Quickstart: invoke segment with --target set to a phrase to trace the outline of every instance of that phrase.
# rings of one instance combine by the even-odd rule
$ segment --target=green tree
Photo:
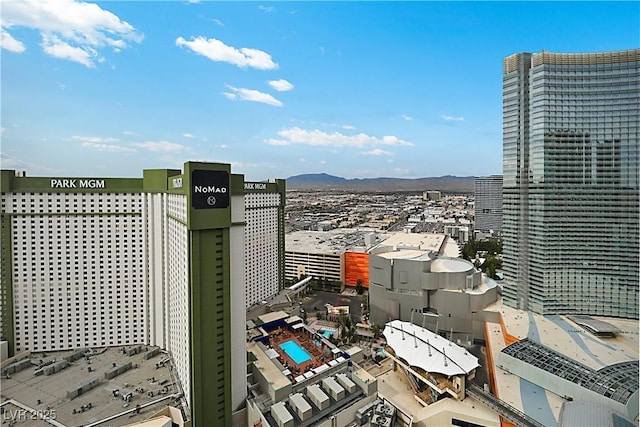
[[[382,330],[379,325],[375,324],[371,328],[375,338],[377,339],[381,334],[382,332]]]
[[[356,283],[356,287],[355,288],[358,295],[362,295],[363,294],[365,289],[363,284],[363,280],[362,279],[358,279]]]

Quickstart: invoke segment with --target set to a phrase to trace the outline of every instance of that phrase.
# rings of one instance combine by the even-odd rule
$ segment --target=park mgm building
[[[171,355],[186,399],[190,404],[192,426],[232,425],[233,412],[244,405],[246,394],[245,309],[253,300],[277,293],[284,283],[284,223],[285,181],[245,182],[243,175],[231,173],[230,164],[186,162],[183,171],[173,169],[143,170],[143,178],[99,178],[27,177],[12,170],[1,170],[1,300],[0,321],[1,339],[7,342],[10,355],[26,351],[33,352],[140,344],[160,346]]]

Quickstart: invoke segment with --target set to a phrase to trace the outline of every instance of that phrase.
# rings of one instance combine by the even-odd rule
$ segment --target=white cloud
[[[206,57],[216,62],[224,62],[232,64],[242,68],[248,67],[265,70],[278,68],[278,64],[274,62],[269,54],[261,50],[250,48],[242,48],[238,49],[231,46],[228,46],[221,41],[213,38],[209,39],[202,37],[194,37],[190,42],[181,37],[176,38],[176,45],[183,47],[185,46],[192,50],[193,52]]]
[[[212,19],[212,20],[216,25],[220,26],[224,26],[224,23],[218,19],[214,19],[216,18]]]
[[[11,42],[13,38],[6,30],[16,27],[26,27],[40,32],[42,40],[41,46],[48,55],[77,62],[92,68],[97,63],[105,60],[99,53],[99,49],[109,47],[117,52],[127,47],[130,42],[141,43],[143,36],[134,27],[114,14],[93,3],[89,3],[73,0],[44,1],[40,0],[2,2],[2,48],[24,50],[24,45]]]
[[[4,133],[6,130],[6,128],[4,127],[0,127],[0,133]]]
[[[462,117],[457,117],[445,115],[442,115],[440,116],[443,120],[448,121],[464,121],[464,118]]]
[[[326,164],[327,162],[324,160],[320,160],[319,164],[320,163],[322,165]]]
[[[271,6],[265,6],[262,5],[258,6],[259,9],[267,13],[271,13],[275,11],[276,10],[275,7]]]
[[[186,138],[193,138],[194,136],[193,134],[189,133],[183,133],[183,135],[182,136]]]
[[[43,35],[42,41],[41,45],[45,53],[56,58],[65,59],[77,62],[91,68],[95,67],[94,60],[97,56],[97,53],[95,49],[88,47],[83,48],[74,47],[54,36]]]
[[[347,147],[358,148],[375,147],[380,145],[397,146],[413,146],[414,144],[410,142],[402,140],[394,136],[384,136],[380,138],[361,133],[353,135],[345,135],[339,132],[328,133],[316,129],[311,131],[296,127],[285,129],[278,132],[280,139],[271,138],[264,141],[268,144],[283,146],[296,144],[313,146],[328,147]]]
[[[342,128],[346,130],[355,130],[356,128],[355,126],[349,125],[343,125]]]
[[[407,121],[411,121],[414,119],[411,116],[404,114],[403,113],[402,118]]]
[[[99,151],[106,152],[118,152],[122,153],[131,152],[136,152],[136,150],[132,148],[119,145],[115,144],[110,144],[90,142],[82,142],[81,146],[85,147],[95,149]]]
[[[243,88],[237,88],[232,86],[226,85],[233,92],[225,92],[224,94],[228,99],[233,100],[237,100],[257,102],[280,107],[283,106],[282,102],[273,97],[272,95],[260,92],[256,90],[249,89]]]
[[[108,143],[119,142],[119,139],[110,137],[108,138],[104,138],[92,136],[87,137],[85,136],[72,136],[71,138],[75,140],[92,143]]]
[[[136,150],[132,148],[116,144],[113,144],[120,141],[118,138],[109,137],[107,138],[92,136],[72,136],[71,138],[77,141],[81,141],[81,146],[94,149],[99,151],[108,152],[119,152],[123,153],[130,152],[135,152]]]
[[[250,163],[235,161],[231,161],[230,163],[232,167],[232,169],[237,168],[254,168],[259,166],[259,165],[254,163]]]
[[[125,130],[122,132],[124,135],[137,137],[144,138],[144,136],[140,134],[136,133],[132,131],[126,130]]]
[[[299,158],[299,162],[303,163],[307,161],[306,160],[305,158]]]
[[[131,145],[141,148],[146,149],[153,152],[163,152],[167,153],[182,152],[189,152],[192,150],[190,148],[184,145],[174,143],[167,141],[148,141],[141,143],[135,143]]]
[[[378,148],[365,152],[361,153],[365,155],[380,156],[389,156],[393,155],[393,153],[389,151],[384,150]]]
[[[26,49],[23,43],[13,38],[9,33],[2,29],[0,32],[0,48],[5,49],[9,51],[17,53],[23,53]]]
[[[269,85],[274,89],[281,92],[284,91],[288,91],[293,89],[294,85],[289,82],[288,81],[283,79],[278,79],[280,80],[273,80],[268,82]]]

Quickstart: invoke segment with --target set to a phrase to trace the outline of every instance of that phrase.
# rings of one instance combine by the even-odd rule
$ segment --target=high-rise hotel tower
[[[638,318],[638,302],[640,270],[639,223],[640,49],[622,51],[591,53],[521,53],[505,57],[503,64],[503,178],[504,300],[508,305],[543,314],[577,313],[632,318]]]
[[[503,180],[501,175],[491,175],[493,176],[476,177],[474,182],[475,208],[474,230],[500,232],[502,229],[502,218],[503,200],[502,196],[503,190]]]
[[[186,399],[189,403],[192,427],[232,425],[232,412],[243,404],[246,396],[245,311],[248,292],[255,298],[277,291],[284,276],[284,181],[244,182],[244,175],[232,174],[229,164],[186,162],[183,170],[145,170],[142,178],[106,178],[26,177],[9,170],[1,170],[1,259],[0,330],[12,353],[140,344],[160,346],[171,354]],[[266,285],[269,289],[252,289]]]

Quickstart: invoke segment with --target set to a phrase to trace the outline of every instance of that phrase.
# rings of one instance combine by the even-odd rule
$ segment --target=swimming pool
[[[334,332],[330,330],[323,330],[319,332],[326,338],[331,338],[329,337],[333,336]]]
[[[312,359],[311,355],[310,355],[295,341],[291,340],[283,343],[278,346],[297,364],[300,364]]]

